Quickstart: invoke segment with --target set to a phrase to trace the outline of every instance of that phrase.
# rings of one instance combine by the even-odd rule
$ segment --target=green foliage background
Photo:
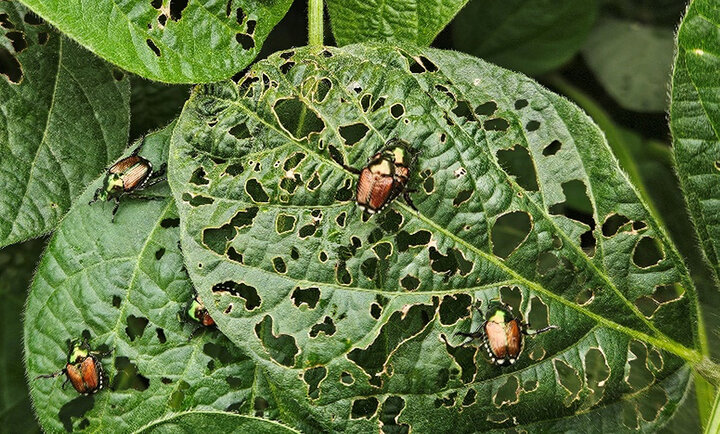
[[[718,404],[718,284],[720,148],[718,94],[720,8],[714,0],[621,1],[478,0],[358,1],[154,0],[102,1],[14,0],[0,2],[0,293],[4,298],[0,369],[0,422],[45,431],[409,432],[538,431],[713,431],[720,423]],[[352,200],[358,169],[392,136],[407,140],[419,154],[409,185],[417,211],[399,199],[377,216],[363,215]],[[477,329],[490,299],[507,301],[534,329],[553,323],[561,328],[528,340],[517,363],[508,369],[490,365],[477,343],[464,346],[455,332]],[[103,180],[105,167],[142,144],[141,155],[168,171],[168,181],[142,192],[153,200],[124,197],[113,224],[108,203],[87,204]],[[61,381],[34,378],[63,368],[70,340],[86,336],[94,349],[113,351],[101,360],[108,380],[100,393],[82,397]],[[196,293],[204,301],[218,328],[200,330],[182,314]]]

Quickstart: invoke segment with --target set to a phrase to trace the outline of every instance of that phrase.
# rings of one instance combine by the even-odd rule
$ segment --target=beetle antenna
[[[554,325],[549,325],[549,326],[542,328],[538,330],[526,330],[528,329],[523,330],[524,335],[532,336],[549,331],[554,329],[558,329],[561,327]],[[529,324],[526,325],[529,327]]]
[[[65,372],[65,368],[61,370],[50,374],[46,374],[38,375],[38,376],[33,379],[36,380],[37,380],[41,378],[55,378]]]

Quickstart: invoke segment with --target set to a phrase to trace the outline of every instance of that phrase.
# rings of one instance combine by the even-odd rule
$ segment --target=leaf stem
[[[323,26],[324,25],[323,18],[323,0],[308,0],[308,46],[323,46],[324,29]]]
[[[716,396],[710,418],[705,428],[705,434],[710,434],[720,432],[720,392]]]

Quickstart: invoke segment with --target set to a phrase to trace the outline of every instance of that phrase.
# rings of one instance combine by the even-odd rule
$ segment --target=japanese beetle
[[[115,205],[112,212],[112,222],[119,207],[119,200],[121,196],[132,194],[134,197],[152,200],[159,199],[152,196],[142,196],[135,194],[138,191],[144,189],[164,180],[164,164],[158,171],[154,172],[152,163],[147,159],[139,155],[140,151],[146,140],[143,138],[138,147],[134,150],[132,154],[119,160],[107,169],[102,186],[96,190],[93,199],[89,204],[99,201],[106,201],[115,200]]]
[[[187,305],[187,308],[180,312],[179,315],[180,319],[187,321],[193,321],[199,324],[191,333],[188,340],[192,339],[197,333],[207,328],[215,328],[216,324],[213,318],[209,314],[204,304],[197,294],[195,295],[192,301]]]
[[[469,338],[468,342],[473,339],[482,339],[482,345],[487,351],[492,363],[501,366],[506,366],[514,364],[522,351],[524,336],[533,336],[559,327],[552,324],[539,330],[529,330],[530,324],[523,322],[521,317],[515,316],[511,306],[498,301],[491,301],[485,316],[485,320],[477,330],[471,333],[459,332],[455,334]]]
[[[359,175],[356,193],[356,202],[361,209],[372,214],[379,212],[401,194],[410,207],[416,210],[409,195],[411,191],[406,189],[417,154],[408,143],[396,138],[392,138],[377,152],[369,158],[368,163],[362,170],[346,167],[351,172]]]
[[[92,352],[86,339],[81,340],[83,341],[76,340],[72,342],[65,368],[57,372],[50,374],[41,375],[35,378],[54,378],[65,373],[66,379],[62,386],[64,389],[68,381],[72,384],[76,391],[84,395],[94,394],[103,388],[105,378],[100,358],[109,355],[111,352],[103,353]]]

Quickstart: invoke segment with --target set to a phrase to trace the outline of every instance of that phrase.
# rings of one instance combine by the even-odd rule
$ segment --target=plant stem
[[[720,393],[718,393],[715,399],[713,407],[712,412],[705,428],[705,434],[710,434],[720,432]]]
[[[323,0],[308,0],[308,46],[322,46],[323,44],[324,29],[323,14]]]

